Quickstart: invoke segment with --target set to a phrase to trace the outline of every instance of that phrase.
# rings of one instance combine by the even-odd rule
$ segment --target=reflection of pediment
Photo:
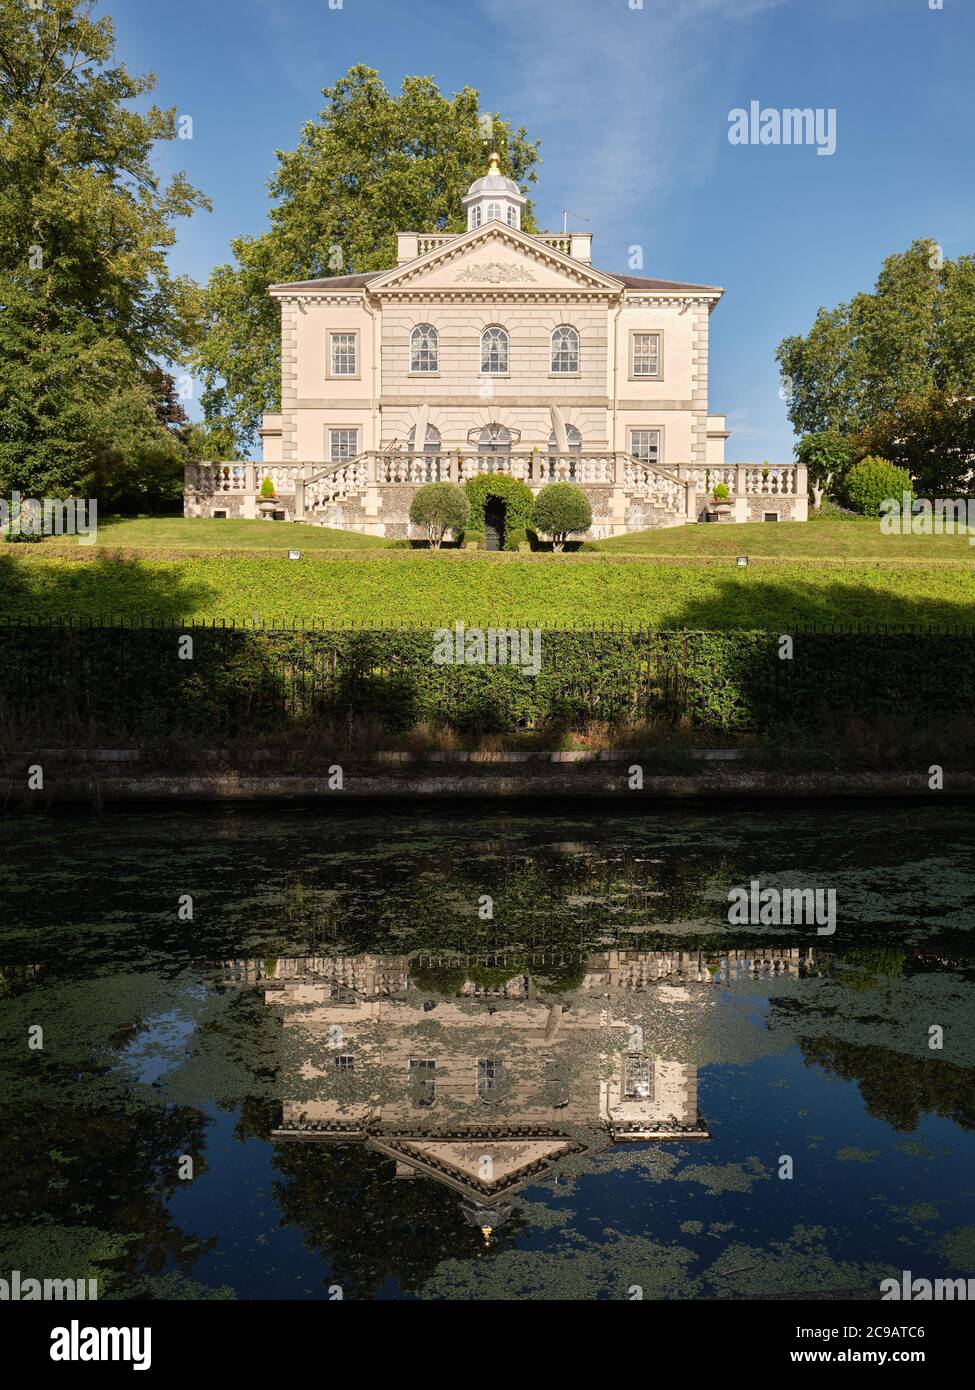
[[[550,1173],[558,1159],[582,1148],[564,1136],[551,1136],[541,1139],[499,1141],[485,1136],[474,1136],[462,1140],[386,1138],[371,1137],[369,1146],[407,1166],[419,1176],[427,1176],[455,1189],[477,1204],[484,1204],[511,1193],[529,1182],[538,1182]]]

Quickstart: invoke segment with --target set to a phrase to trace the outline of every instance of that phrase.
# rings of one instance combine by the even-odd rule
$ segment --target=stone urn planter
[[[733,508],[733,503],[730,501],[713,501],[710,506],[710,510],[716,517],[719,522],[730,518]]]
[[[260,497],[258,504],[258,510],[262,517],[269,519],[273,519],[273,514],[278,508],[278,500],[274,497]]]

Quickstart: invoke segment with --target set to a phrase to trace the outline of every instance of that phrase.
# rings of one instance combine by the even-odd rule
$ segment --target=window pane
[[[329,457],[331,462],[341,462],[355,457],[358,452],[358,431],[354,429],[331,429],[329,433],[330,444],[329,451]]]
[[[331,371],[334,376],[353,376],[357,374],[356,334],[352,333],[338,333],[331,336]]]
[[[477,1063],[477,1091],[479,1096],[483,1098],[494,1096],[500,1085],[502,1069],[502,1062],[497,1059],[479,1059]]]
[[[652,1079],[651,1062],[649,1058],[636,1056],[638,1057],[624,1057],[623,1094],[625,1098],[634,1099],[652,1099]]]
[[[409,1092],[412,1103],[418,1106],[428,1106],[434,1103],[436,1092],[436,1061],[428,1059],[411,1059],[409,1065]]]
[[[438,333],[429,323],[415,327],[411,335],[411,362],[410,371],[415,372],[436,372],[438,368]]]
[[[660,335],[655,333],[639,333],[633,335],[633,376],[655,377],[659,375],[659,355]]]
[[[660,435],[658,430],[632,430],[631,435],[630,452],[635,458],[648,463],[655,464],[659,462],[659,441]]]
[[[508,334],[502,327],[491,327],[483,331],[481,342],[481,372],[490,374],[506,373],[508,369]]]
[[[579,337],[577,331],[570,326],[562,326],[553,331],[551,346],[551,372],[556,373],[576,373],[579,369]]]

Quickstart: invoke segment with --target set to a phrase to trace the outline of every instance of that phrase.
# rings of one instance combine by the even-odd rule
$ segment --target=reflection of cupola
[[[493,220],[498,221],[520,230],[522,211],[528,202],[514,181],[501,175],[499,155],[495,152],[490,155],[488,174],[474,181],[461,201],[466,211],[468,231]]]

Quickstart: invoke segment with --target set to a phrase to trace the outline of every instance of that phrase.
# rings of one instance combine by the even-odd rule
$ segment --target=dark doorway
[[[485,503],[485,550],[503,550],[505,534],[505,504],[502,499],[494,497],[488,497]]]

